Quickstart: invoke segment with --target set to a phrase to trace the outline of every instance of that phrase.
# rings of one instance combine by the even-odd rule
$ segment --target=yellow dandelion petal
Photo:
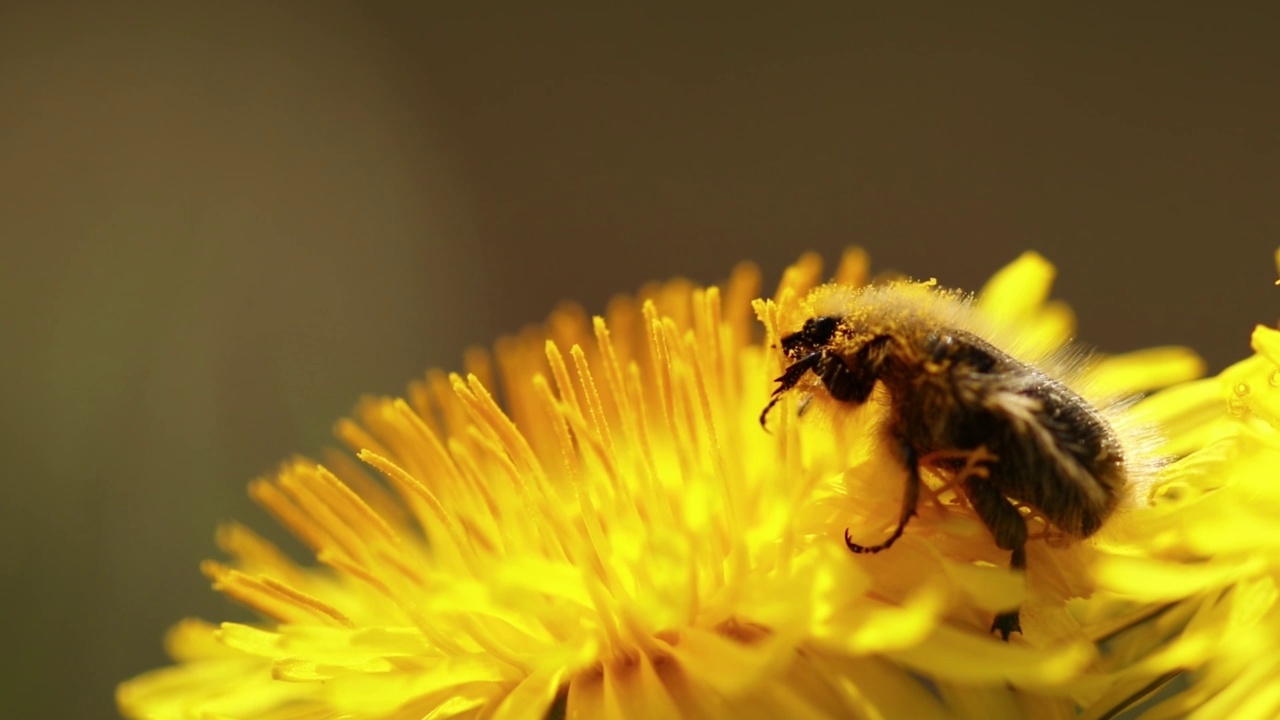
[[[1014,261],[994,274],[979,294],[979,306],[990,315],[1009,321],[1015,321],[1031,317],[1040,311],[1049,295],[1056,272],[1054,266],[1036,252],[1026,252]]]
[[[1256,561],[1247,563],[1221,562],[1181,563],[1156,561],[1146,558],[1136,558],[1119,555],[1103,555],[1094,566],[1095,577],[1100,587],[1123,596],[1144,601],[1154,602],[1185,597],[1208,589],[1229,585],[1256,572],[1264,563]]]
[[[1076,677],[1094,657],[1094,647],[1082,643],[1066,645],[1049,651],[1002,643],[990,643],[986,637],[940,625],[925,641],[906,649],[896,650],[885,654],[911,668],[948,682],[983,684],[1001,682],[1032,688],[1044,688],[1062,684]]]
[[[825,636],[831,646],[855,655],[879,653],[917,646],[933,631],[944,607],[944,597],[941,589],[935,586],[925,586],[904,600],[902,605],[874,604],[858,612],[843,613],[842,622],[828,627]]]
[[[1186,348],[1178,347],[1160,347],[1104,358],[1089,371],[1090,379],[1086,380],[1089,393],[1097,397],[1122,397],[1192,381],[1201,377],[1205,371],[1205,365],[1200,356]]]
[[[901,666],[879,656],[853,657],[838,655],[820,655],[821,665],[816,669],[850,695],[850,703],[857,711],[853,716],[889,720],[893,718],[918,718],[922,720],[931,720],[957,717],[952,709],[945,707],[928,681],[917,675],[903,672]]]
[[[1258,413],[1274,427],[1280,424],[1280,331],[1259,325],[1254,331],[1251,339],[1253,348],[1268,363],[1263,365],[1250,377],[1241,377],[1230,385],[1234,403],[1248,402],[1252,410]]]
[[[785,272],[771,299],[760,299],[760,272],[744,263],[720,289],[677,280],[614,299],[598,318],[571,304],[556,309],[547,324],[466,354],[463,373],[430,372],[403,399],[365,398],[334,431],[351,453],[328,452],[323,466],[300,458],[250,486],[250,494],[315,554],[317,566],[300,566],[246,527],[230,523],[217,531],[227,561],[202,565],[215,588],[258,613],[255,623],[180,622],[167,638],[174,665],[128,680],[116,692],[121,713],[134,718],[546,718],[789,718],[1109,717],[1146,699],[1148,717],[1273,717],[1280,708],[1280,534],[1274,521],[1280,510],[1280,332],[1260,327],[1252,336],[1256,355],[1205,381],[1200,358],[1182,348],[1160,348],[1091,360],[1060,379],[1094,401],[1118,436],[1132,476],[1115,511],[1079,518],[1045,500],[1009,505],[1003,521],[1027,529],[1025,571],[1009,569],[1011,545],[997,546],[979,487],[1002,469],[997,443],[937,449],[917,458],[920,494],[911,514],[902,514],[911,472],[883,429],[900,420],[886,386],[865,385],[866,403],[853,408],[809,372],[761,418],[781,375],[798,362],[783,341],[823,312],[860,312],[858,302],[908,303],[940,324],[1012,344],[1009,352],[1036,361],[1061,356],[1076,323],[1068,305],[1049,299],[1054,266],[1030,252],[997,273],[973,302],[929,283],[871,279],[866,253],[850,249],[826,285],[819,256],[807,254]],[[1063,426],[1023,426],[1038,409],[1015,391],[999,400],[1015,426],[1048,454]],[[1064,517],[1086,524],[1106,516],[1106,524],[1087,541],[1059,526]],[[1005,641],[990,628],[1016,609],[1022,628]]]
[[[1038,253],[1027,252],[996,273],[977,295],[977,309],[986,316],[997,326],[1004,328],[1015,328],[1019,349],[1030,357],[1041,357],[1062,346],[1074,333],[1075,317],[1069,306],[1057,301],[1047,301],[1056,272],[1052,264]]]

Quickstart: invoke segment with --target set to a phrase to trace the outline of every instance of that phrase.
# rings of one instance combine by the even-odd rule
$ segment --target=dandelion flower
[[[940,473],[930,473],[918,516],[889,553],[853,556],[842,536],[874,537],[897,512],[904,472],[871,442],[882,405],[799,417],[789,400],[767,434],[757,423],[781,367],[776,340],[803,319],[822,290],[820,261],[807,255],[788,270],[772,299],[757,301],[759,272],[741,265],[721,291],[676,280],[612,302],[603,318],[564,306],[544,326],[467,356],[467,375],[431,373],[402,399],[366,399],[336,433],[357,459],[335,451],[322,464],[300,459],[250,486],[251,495],[315,553],[317,567],[301,567],[243,525],[223,526],[216,539],[230,559],[202,566],[216,589],[261,615],[255,624],[182,621],[166,639],[175,664],[124,682],[116,697],[128,718],[413,719],[429,718],[930,717],[1109,717],[1179,674],[1197,677],[1151,712],[1169,718],[1201,704],[1275,712],[1280,610],[1276,609],[1280,533],[1273,528],[1280,492],[1269,479],[1280,443],[1280,332],[1260,330],[1254,341],[1260,355],[1204,382],[1196,356],[1174,347],[1103,359],[1076,372],[1091,400],[1116,407],[1118,422],[1161,430],[1145,450],[1176,459],[1135,487],[1135,499],[1088,542],[1059,536],[1027,507],[1032,533],[1027,574],[1008,571],[1008,559]],[[1028,359],[1051,358],[1075,331],[1069,308],[1048,298],[1053,267],[1030,253],[995,275],[972,310]],[[1024,633],[1005,642],[987,632],[993,613],[1021,607]],[[836,269],[835,283],[854,287],[867,282],[867,258],[851,250]],[[1175,384],[1131,407],[1114,401]]]

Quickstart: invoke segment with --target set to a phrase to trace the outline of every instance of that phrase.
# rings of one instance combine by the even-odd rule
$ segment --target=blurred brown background
[[[197,572],[219,520],[237,516],[262,529],[270,522],[244,499],[244,483],[293,452],[313,452],[361,392],[394,393],[430,364],[456,368],[463,348],[536,320],[565,296],[599,311],[610,294],[676,274],[715,282],[739,259],[756,259],[772,281],[798,252],[864,244],[879,264],[971,288],[1023,249],[1036,247],[1059,265],[1058,293],[1078,308],[1084,340],[1112,351],[1166,343],[1194,344],[1217,369],[1245,353],[1252,324],[1275,321],[1280,305],[1271,253],[1280,242],[1280,57],[1271,10],[1078,7],[1054,10],[930,9],[525,9],[398,2],[6,3],[0,9],[0,286],[2,417],[0,716],[19,718],[111,718],[114,683],[162,662],[161,632],[180,616],[240,617]]]

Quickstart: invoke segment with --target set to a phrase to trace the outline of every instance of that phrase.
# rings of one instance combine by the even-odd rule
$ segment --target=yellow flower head
[[[238,524],[221,528],[217,540],[232,560],[203,566],[215,588],[262,614],[259,624],[182,622],[167,637],[176,664],[127,681],[117,691],[121,711],[133,718],[468,718],[863,717],[1108,717],[1181,674],[1196,679],[1152,711],[1169,718],[1214,701],[1223,709],[1248,701],[1256,718],[1280,712],[1278,595],[1280,486],[1269,476],[1280,457],[1280,332],[1258,330],[1258,355],[1214,380],[1188,382],[1202,371],[1197,357],[1170,347],[1087,362],[1059,353],[1074,329],[1070,310],[1047,299],[1053,268],[1030,253],[996,275],[972,305],[921,283],[910,290],[941,303],[1020,359],[1065,368],[1062,378],[1103,409],[1126,441],[1138,481],[1101,531],[1086,542],[1059,532],[1030,506],[1022,509],[1031,533],[1026,574],[1008,571],[1008,559],[955,486],[956,477],[996,460],[967,452],[956,464],[927,467],[917,515],[892,550],[853,556],[843,536],[874,542],[892,528],[901,504],[904,468],[875,441],[886,403],[844,408],[813,386],[777,405],[765,431],[758,421],[786,361],[776,345],[818,310],[867,280],[866,259],[857,251],[846,254],[831,285],[822,286],[820,261],[809,255],[788,270],[772,299],[757,302],[758,272],[740,266],[722,290],[676,281],[613,302],[603,319],[562,307],[546,325],[469,356],[467,376],[432,373],[401,399],[367,399],[336,431],[361,462],[336,452],[323,465],[296,459],[250,494],[314,551],[320,568],[300,568],[263,539]],[[988,631],[994,614],[1020,607],[1023,633],[1005,642]],[[1127,397],[1181,382],[1134,405]]]

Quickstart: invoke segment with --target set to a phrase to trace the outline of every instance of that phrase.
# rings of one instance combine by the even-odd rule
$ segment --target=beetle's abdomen
[[[997,458],[988,465],[988,478],[1005,496],[1035,508],[1060,530],[1081,537],[1093,534],[1115,507],[1126,480],[1123,452],[1116,434],[1097,410],[1063,384],[974,337],[953,332],[945,352],[946,368],[931,372],[923,368],[904,374],[894,384],[900,393],[912,396],[901,403],[909,441],[925,453],[938,450],[972,450],[983,446]]]
[[[1018,388],[996,391],[983,397],[983,411],[968,415],[969,423],[952,425],[966,437],[956,438],[962,448],[985,446],[996,458],[989,469],[989,478],[1007,497],[1027,504],[1044,514],[1058,529],[1083,538],[1094,533],[1114,508],[1126,481],[1123,453],[1113,430],[1091,405],[1061,384],[1041,375],[1036,382]]]

